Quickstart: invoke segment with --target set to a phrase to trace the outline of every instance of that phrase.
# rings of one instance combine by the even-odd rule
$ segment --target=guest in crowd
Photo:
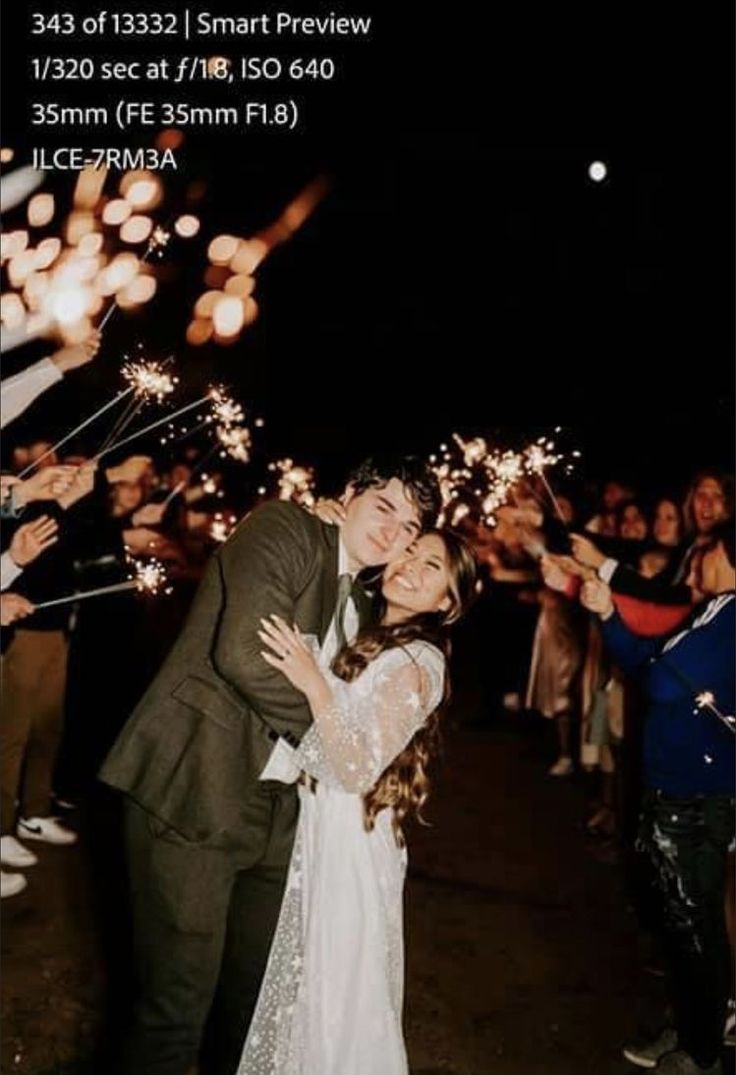
[[[733,714],[736,703],[733,668],[736,574],[733,529],[724,525],[711,527],[707,541],[700,544],[695,565],[697,590],[706,597],[694,609],[684,629],[666,638],[641,638],[627,629],[615,609],[609,585],[597,578],[583,584],[582,604],[600,617],[604,642],[619,665],[629,674],[642,672],[648,701],[644,745],[644,777],[647,793],[639,841],[651,860],[663,894],[669,981],[675,1026],[665,1028],[654,1041],[627,1047],[624,1054],[637,1065],[655,1067],[665,1075],[718,1075],[722,1070],[719,1057],[730,986],[730,961],[724,909],[727,853],[734,838],[734,766],[736,762],[735,737],[725,718]]]

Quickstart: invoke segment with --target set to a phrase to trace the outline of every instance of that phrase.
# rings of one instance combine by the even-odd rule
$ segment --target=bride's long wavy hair
[[[389,649],[406,646],[413,641],[421,640],[434,644],[448,659],[450,650],[448,628],[464,614],[475,594],[476,564],[473,552],[462,538],[450,531],[430,531],[440,537],[445,547],[449,583],[448,587],[449,607],[446,611],[418,614],[402,622],[389,625],[378,624],[361,631],[352,643],[338,654],[332,665],[333,672],[345,681],[355,680],[379,654]],[[449,677],[445,674],[443,698],[405,748],[382,773],[371,790],[364,795],[364,826],[368,832],[374,828],[376,818],[381,809],[392,808],[392,826],[397,844],[404,847],[403,822],[411,816],[421,823],[428,824],[421,813],[429,794],[428,764],[438,751],[440,716],[450,694]]]

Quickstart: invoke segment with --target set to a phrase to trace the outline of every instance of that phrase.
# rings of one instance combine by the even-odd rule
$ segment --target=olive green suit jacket
[[[256,792],[258,779],[279,735],[295,746],[313,719],[304,696],[260,656],[264,647],[257,634],[261,618],[275,613],[323,641],[334,613],[337,593],[338,531],[290,503],[270,502],[253,511],[209,562],[186,624],[163,666],[130,718],[101,768],[100,779],[128,795],[154,817],[190,840],[240,845],[248,840],[248,798]],[[355,596],[361,625],[371,616],[369,598]]]

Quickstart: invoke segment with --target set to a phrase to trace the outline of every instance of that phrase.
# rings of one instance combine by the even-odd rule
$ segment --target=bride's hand
[[[291,628],[278,615],[272,615],[269,619],[261,618],[262,630],[258,631],[259,636],[271,652],[261,651],[262,658],[283,673],[296,688],[308,695],[325,682],[324,677],[314,656],[297,627]]]
[[[336,499],[324,498],[318,498],[312,508],[312,512],[323,522],[337,526],[341,526],[345,519],[345,509],[341,501]]]

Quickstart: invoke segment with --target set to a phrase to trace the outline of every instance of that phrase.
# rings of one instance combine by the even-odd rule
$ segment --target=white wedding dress
[[[391,825],[392,810],[381,810],[371,833],[363,828],[363,796],[441,701],[446,663],[440,651],[426,642],[413,642],[406,647],[384,651],[350,684],[326,672],[336,704],[307,732],[295,757],[294,779],[300,769],[318,780],[315,790],[299,785],[301,808],[283,903],[263,983],[237,1075],[406,1075],[408,1069],[402,1030],[404,961],[403,942],[403,890],[407,852],[396,844]]]

